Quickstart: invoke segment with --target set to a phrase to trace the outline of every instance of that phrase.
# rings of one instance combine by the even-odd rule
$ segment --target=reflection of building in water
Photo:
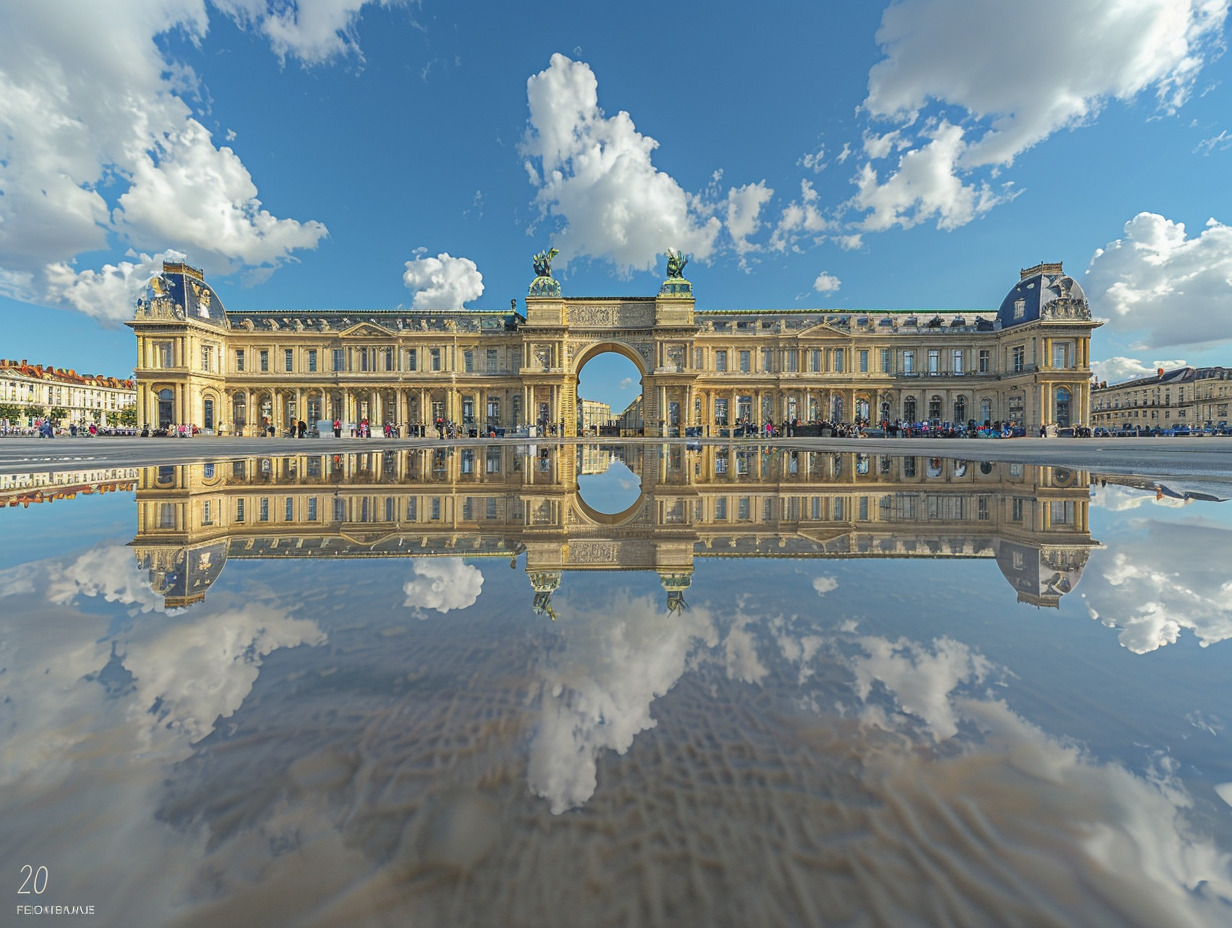
[[[694,453],[680,447],[623,447],[619,456],[642,480],[642,496],[624,512],[613,515],[594,511],[578,491],[577,477],[594,451],[556,446],[470,446],[339,455],[315,454],[150,468],[142,472],[138,493],[137,557],[171,607],[200,601],[228,558],[453,556],[516,558],[524,552],[537,612],[550,614],[550,598],[566,570],[652,570],[658,573],[672,609],[682,607],[697,557],[877,558],[994,558],[1022,602],[1053,606],[1077,583],[1093,542],[1088,531],[1088,480],[1084,473],[1059,468],[848,452],[790,452],[761,447],[708,446]]]
[[[115,467],[83,470],[13,474],[0,474],[0,508],[21,506],[28,507],[30,503],[48,502],[61,499],[70,499],[80,495],[102,494],[119,490],[132,491],[135,487],[141,469],[134,467]]]
[[[597,475],[607,473],[613,460],[613,449],[607,446],[583,445],[579,448],[578,475]]]

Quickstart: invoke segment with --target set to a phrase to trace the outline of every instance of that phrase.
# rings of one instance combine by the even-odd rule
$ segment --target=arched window
[[[903,410],[904,408],[904,419],[908,422],[913,422],[917,421],[917,406],[915,397],[907,397],[904,401]]]
[[[164,388],[158,392],[157,396],[158,404],[158,428],[165,428],[173,423],[174,391],[169,388]]]
[[[1056,391],[1056,425],[1060,427],[1066,427],[1071,425],[1071,393],[1069,389],[1063,386],[1059,386]]]
[[[212,430],[215,426],[214,420],[215,416],[215,400],[211,397],[206,397],[203,401],[203,428]]]
[[[984,425],[991,425],[992,413],[992,403],[990,399],[984,397],[980,404],[980,419]]]
[[[967,417],[966,397],[960,396],[954,400],[954,412],[953,421],[957,424],[964,424]]]
[[[938,395],[933,395],[929,401],[929,420],[940,420],[942,416],[942,398]]]

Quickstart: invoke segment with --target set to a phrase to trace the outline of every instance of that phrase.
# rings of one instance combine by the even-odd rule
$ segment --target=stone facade
[[[1140,428],[1165,430],[1181,425],[1193,428],[1223,428],[1232,421],[1228,411],[1232,401],[1232,371],[1223,367],[1184,367],[1169,371],[1159,368],[1155,375],[1110,385],[1105,382],[1097,383],[1092,390],[1091,425],[1113,429]]]
[[[538,276],[522,311],[335,310],[228,311],[197,269],[168,263],[129,323],[137,335],[138,416],[156,426],[187,421],[207,429],[254,435],[271,427],[279,434],[298,420],[390,423],[411,434],[446,419],[477,429],[535,426],[574,436],[579,420],[577,385],[582,366],[604,351],[620,353],[637,367],[642,380],[642,427],[646,435],[678,436],[689,426],[714,436],[742,422],[854,422],[1009,423],[1034,431],[1042,424],[1085,424],[1090,400],[1089,340],[1096,323],[1078,284],[1053,263],[1026,269],[999,309],[986,311],[696,310],[691,282],[669,277],[657,297],[562,297],[550,276]]]
[[[134,381],[97,375],[79,374],[75,370],[28,364],[26,360],[0,360],[0,403],[22,408],[33,407],[39,410],[38,416],[48,416],[56,407],[65,411],[58,424],[67,427],[71,424],[87,426],[91,423],[105,427],[119,424],[121,411],[136,404],[136,386]],[[24,412],[16,420],[9,423],[13,426],[30,425]]]

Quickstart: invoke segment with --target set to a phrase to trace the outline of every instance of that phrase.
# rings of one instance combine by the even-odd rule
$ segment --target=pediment
[[[835,328],[829,321],[823,321],[804,329],[796,333],[797,338],[828,338],[834,340],[849,340],[853,337],[851,332]]]
[[[339,337],[378,337],[387,338],[396,336],[395,330],[370,322],[360,322],[345,328],[339,333]]]
[[[392,531],[376,529],[348,529],[340,532],[340,536],[351,543],[371,548],[392,535]]]

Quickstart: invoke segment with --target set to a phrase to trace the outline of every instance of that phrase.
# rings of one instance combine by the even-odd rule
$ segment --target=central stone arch
[[[571,376],[567,384],[566,404],[575,410],[574,417],[575,423],[580,403],[579,389],[582,371],[589,362],[605,354],[614,353],[631,362],[636,370],[639,378],[639,390],[644,391],[650,371],[642,353],[629,341],[609,337],[595,340],[588,343],[581,339],[575,339],[571,347],[572,361]],[[612,409],[613,416],[619,415],[623,410]]]

